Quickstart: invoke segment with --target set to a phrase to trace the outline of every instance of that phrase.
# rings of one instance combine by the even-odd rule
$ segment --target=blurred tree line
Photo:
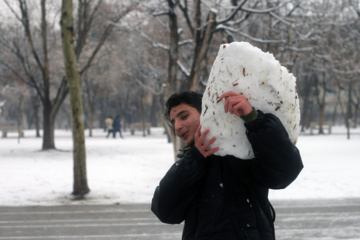
[[[311,122],[316,121],[320,126],[319,133],[323,133],[322,124],[326,121],[354,128],[359,121],[360,77],[360,5],[359,0],[320,1],[280,0],[160,0],[143,1],[79,0],[74,2],[74,46],[81,82],[85,125],[91,137],[93,128],[104,128],[104,119],[108,116],[121,115],[124,131],[134,122],[149,122],[154,126],[167,126],[164,116],[164,103],[169,95],[175,91],[188,90],[203,91],[220,44],[235,41],[247,41],[263,50],[270,52],[297,77],[298,91],[301,100],[302,130],[306,130]],[[35,129],[38,136],[43,138],[43,149],[55,148],[54,128],[71,128],[69,92],[62,53],[60,24],[61,10],[61,1],[3,0],[2,21],[0,25],[0,123],[16,122],[24,128]],[[174,137],[171,130],[167,129],[169,140]]]

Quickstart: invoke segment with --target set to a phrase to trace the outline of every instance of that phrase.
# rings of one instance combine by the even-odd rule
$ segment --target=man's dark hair
[[[202,104],[202,100],[203,94],[192,91],[184,91],[186,92],[175,93],[169,97],[169,98],[166,103],[166,113],[167,117],[169,117],[171,109],[181,104],[182,103],[186,104],[197,109],[200,114],[201,112]]]

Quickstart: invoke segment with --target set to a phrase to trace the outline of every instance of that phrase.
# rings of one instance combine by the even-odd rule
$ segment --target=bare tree
[[[20,22],[23,27],[27,45],[30,51],[31,57],[27,55],[26,49],[22,49],[23,46],[19,44],[8,44],[4,45],[17,57],[23,68],[23,74],[18,74],[15,69],[4,61],[0,62],[10,69],[25,83],[29,86],[35,89],[41,100],[43,108],[43,144],[42,149],[50,149],[55,148],[54,135],[54,129],[55,119],[58,111],[67,96],[69,89],[65,77],[60,77],[61,81],[59,84],[51,78],[49,50],[57,46],[48,47],[48,43],[49,29],[46,8],[46,0],[41,0],[40,4],[41,8],[40,27],[40,32],[41,46],[37,46],[34,37],[36,30],[31,23],[30,14],[26,0],[18,0],[20,14],[18,14],[8,0],[4,0],[15,17]],[[107,24],[97,40],[97,42],[93,47],[88,57],[84,59],[79,59],[82,51],[87,43],[87,39],[95,17],[103,2],[102,0],[95,1],[83,0],[79,0],[79,10],[80,14],[78,17],[78,34],[79,38],[76,42],[75,49],[77,60],[81,63],[80,70],[80,75],[86,72],[92,65],[95,58],[114,28],[114,23],[119,22],[123,15],[132,10],[136,4],[133,4],[120,14],[116,14]],[[54,98],[50,92],[56,92]]]
[[[284,44],[287,40],[279,39],[271,39],[271,36],[255,38],[245,32],[252,28],[247,25],[251,16],[273,16],[282,24],[282,16],[274,13],[289,2],[279,3],[274,6],[267,6],[267,1],[259,1],[253,2],[245,0],[241,1],[215,1],[217,2],[194,0],[196,1],[174,1],[170,0],[161,2],[157,5],[145,5],[168,34],[168,40],[160,44],[157,38],[146,33],[146,30],[141,30],[140,27],[129,24],[147,40],[153,47],[163,49],[168,52],[168,75],[166,84],[167,88],[164,92],[160,105],[164,103],[164,99],[168,98],[174,91],[185,90],[200,91],[204,86],[206,81],[204,81],[209,73],[207,70],[215,57],[208,57],[208,51],[210,50],[215,54],[218,49],[219,44],[223,42],[222,36],[226,34],[229,41],[245,38],[245,39],[263,44]],[[168,132],[172,134],[172,138],[174,143],[175,156],[178,149],[177,141],[172,129],[167,127]],[[164,125],[167,126],[167,120],[163,118]],[[213,47],[213,44],[218,47]]]

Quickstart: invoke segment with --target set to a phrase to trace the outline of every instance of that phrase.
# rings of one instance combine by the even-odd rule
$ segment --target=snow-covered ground
[[[152,134],[144,138],[139,131],[133,136],[128,132],[123,133],[125,138],[119,139],[105,138],[106,133],[101,129],[94,130],[93,137],[86,137],[88,183],[91,190],[84,201],[75,201],[71,194],[73,181],[72,142],[71,131],[55,130],[55,143],[58,150],[40,151],[43,139],[35,138],[35,131],[25,131],[25,137],[18,142],[16,133],[10,133],[7,138],[0,138],[0,206],[80,204],[146,203],[150,203],[154,189],[173,162],[172,144],[168,144],[162,128],[152,128]],[[332,135],[300,135],[297,146],[300,150],[305,167],[296,181],[285,190],[270,191],[270,199],[297,199],[360,198],[360,129],[352,129],[351,139],[347,140],[345,127],[334,127]]]

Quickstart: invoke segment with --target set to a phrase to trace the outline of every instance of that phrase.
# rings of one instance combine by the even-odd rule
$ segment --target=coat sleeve
[[[184,220],[189,209],[194,202],[195,197],[201,184],[204,175],[206,162],[205,159],[195,147],[190,150],[186,151],[180,160],[173,164],[172,166],[160,182],[156,188],[153,196],[151,209],[161,222],[172,224],[180,223]]]
[[[286,187],[295,180],[302,169],[303,165],[299,151],[295,145],[290,140],[287,132],[280,120],[274,114],[263,114],[260,110],[259,112],[258,118],[250,124],[245,124],[247,131],[246,133],[255,155],[255,159],[252,163],[251,172],[251,178],[254,178],[254,181],[264,187],[275,189],[281,189]]]

